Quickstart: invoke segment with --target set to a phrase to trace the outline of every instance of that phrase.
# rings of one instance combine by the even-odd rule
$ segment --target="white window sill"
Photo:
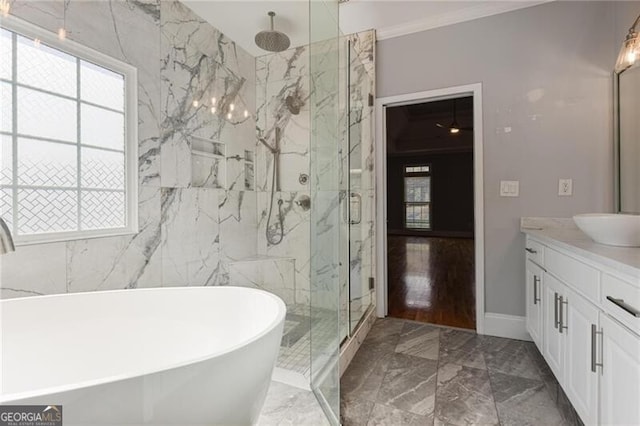
[[[15,247],[52,243],[76,241],[91,239],[124,236],[128,236],[137,234],[140,231],[132,229],[118,229],[116,230],[103,230],[76,232],[62,232],[58,233],[42,234],[30,237],[26,236],[19,237],[14,240]]]

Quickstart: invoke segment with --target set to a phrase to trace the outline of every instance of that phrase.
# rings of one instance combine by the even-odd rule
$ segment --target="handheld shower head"
[[[287,35],[274,29],[274,22],[275,12],[271,11],[267,13],[271,21],[270,30],[261,31],[257,33],[254,40],[257,46],[264,50],[272,52],[280,52],[288,49],[290,45],[290,40]]]

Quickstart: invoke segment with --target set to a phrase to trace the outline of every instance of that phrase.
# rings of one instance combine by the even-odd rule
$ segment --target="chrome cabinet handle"
[[[559,332],[563,334],[563,329],[568,331],[568,326],[565,326],[564,323],[563,305],[566,304],[568,307],[568,301],[564,300],[564,296],[560,296],[559,299]]]
[[[536,275],[534,275],[533,289],[534,305],[538,303],[540,300],[538,297],[539,290],[538,289],[538,285],[540,282],[540,278]]]
[[[554,328],[558,329],[558,323],[559,325],[558,318],[558,294],[556,291],[554,294]]]
[[[526,247],[528,248],[525,248],[526,251],[532,254],[536,254],[538,252],[534,249],[530,248]]]
[[[603,331],[597,331],[597,327],[594,323],[591,326],[591,371],[595,373],[598,366],[603,368],[603,363],[598,363],[596,360],[597,355],[596,354],[597,350],[596,337],[598,334],[603,335]]]
[[[635,308],[629,304],[625,303],[623,299],[618,299],[614,298],[611,296],[607,296],[606,299],[610,301],[633,316],[637,318],[640,318],[640,311]]]

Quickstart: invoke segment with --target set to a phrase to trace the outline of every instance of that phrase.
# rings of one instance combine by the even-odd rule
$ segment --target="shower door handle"
[[[349,204],[350,208],[350,219],[349,223],[352,225],[356,225],[361,223],[362,219],[362,199],[361,195],[355,192],[350,192],[350,200]],[[352,215],[353,209],[352,209],[355,203],[357,206],[357,219],[354,219],[354,216]],[[353,201],[355,198],[355,202]]]

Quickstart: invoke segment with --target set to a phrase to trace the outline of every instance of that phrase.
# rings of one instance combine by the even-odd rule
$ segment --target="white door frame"
[[[474,222],[475,268],[476,330],[479,335],[484,333],[485,306],[484,219],[483,172],[483,136],[482,103],[482,83],[471,84],[380,98],[376,99],[376,165],[377,169],[376,180],[378,191],[376,207],[377,222],[376,226],[377,260],[377,280],[379,284],[376,299],[376,313],[378,317],[384,317],[388,314],[387,251],[387,181],[386,132],[386,107],[406,105],[467,96],[473,96],[474,136],[473,156],[474,160]]]

